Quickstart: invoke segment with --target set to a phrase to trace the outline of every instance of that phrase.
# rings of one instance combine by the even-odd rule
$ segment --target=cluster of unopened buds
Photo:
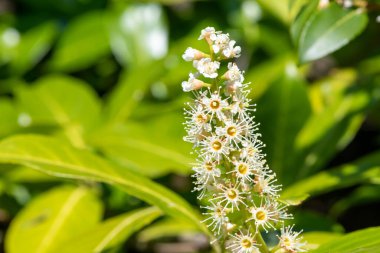
[[[258,125],[253,120],[252,114],[255,110],[250,104],[248,84],[244,82],[244,74],[233,61],[241,55],[241,49],[228,35],[216,30],[212,27],[207,27],[201,31],[200,40],[205,40],[210,48],[208,53],[189,47],[182,56],[184,60],[192,62],[197,71],[190,74],[187,81],[182,82],[182,87],[185,92],[193,91],[195,98],[185,110],[186,119],[185,126],[187,133],[185,140],[194,144],[194,149],[198,156],[197,161],[193,166],[195,181],[194,191],[199,193],[198,198],[203,205],[205,218],[203,222],[210,228],[225,251],[237,253],[282,252],[305,252],[305,245],[299,232],[292,231],[293,226],[284,226],[284,220],[291,219],[293,215],[287,214],[287,205],[279,201],[280,185],[276,184],[276,174],[266,166],[265,155],[261,150],[264,145],[260,140]],[[271,248],[267,246],[261,235],[261,231],[280,230],[277,236],[279,241],[277,245]]]

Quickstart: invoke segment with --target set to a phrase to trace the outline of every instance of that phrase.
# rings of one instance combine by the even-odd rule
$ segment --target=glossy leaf
[[[140,232],[137,239],[139,242],[146,243],[153,240],[161,239],[167,237],[172,237],[180,235],[184,235],[195,234],[200,232],[198,228],[192,224],[187,222],[170,219],[166,219],[158,222],[148,227]]]
[[[54,70],[67,71],[76,71],[90,66],[96,63],[98,59],[107,55],[110,51],[108,36],[105,28],[104,13],[99,11],[94,11],[81,16],[69,24],[64,31],[60,40],[58,43],[53,55],[50,65]]]
[[[17,89],[16,94],[17,99],[21,111],[30,117],[31,124],[35,125],[58,125],[63,127],[72,126],[77,130],[70,130],[80,132],[84,129],[88,129],[94,126],[99,119],[101,107],[99,99],[93,90],[85,83],[81,80],[66,76],[60,75],[50,75],[39,79],[34,86]]]
[[[12,62],[11,63],[11,69],[17,74],[22,74],[30,69],[36,65],[48,52],[52,46],[53,42],[58,34],[58,25],[54,22],[48,22],[34,28],[22,35],[21,40],[18,46]]]
[[[106,117],[106,121],[112,124],[124,122],[128,118],[129,118],[137,104],[142,100],[146,91],[150,84],[156,81],[163,73],[163,66],[156,62],[142,67],[136,67],[122,73],[119,78],[118,82],[116,86],[109,95],[107,101],[105,108]],[[150,71],[146,72],[146,69],[150,69]]]
[[[155,119],[146,120],[142,123],[130,123],[101,130],[95,132],[89,137],[88,142],[93,146],[98,148],[108,157],[124,166],[134,170],[138,173],[151,177],[155,177],[164,175],[170,172],[174,172],[182,174],[189,174],[192,160],[189,156],[191,149],[191,145],[184,144],[179,146],[178,142],[185,134],[182,127],[183,118],[181,114],[168,114],[164,116],[160,116]]]
[[[296,171],[295,168],[298,164],[297,157],[288,153],[294,150],[294,140],[300,130],[308,118],[310,113],[310,106],[307,95],[307,92],[303,82],[298,75],[296,66],[291,62],[286,65],[284,72],[283,77],[272,84],[264,95],[257,101],[257,121],[260,122],[260,131],[263,136],[263,142],[269,145],[263,150],[267,153],[269,166],[276,172],[280,181],[286,185],[291,181]]]
[[[301,34],[302,33],[304,28],[313,14],[314,14],[318,11],[317,7],[318,7],[320,1],[318,0],[311,0],[300,12],[296,18],[293,21],[290,28],[290,33],[294,44],[295,44],[297,47],[299,42]],[[290,11],[293,15],[298,11],[293,9],[293,8],[297,8],[297,3],[301,2],[302,5],[303,0],[294,0],[294,7],[292,4]]]
[[[314,253],[332,253],[330,252],[339,253],[352,253],[357,252],[376,253],[379,251],[380,245],[380,227],[372,227],[374,228],[369,228],[353,232],[345,235],[335,240],[330,241],[326,244],[322,244],[319,248],[309,252]]]
[[[339,49],[345,45],[363,31],[368,21],[367,15],[365,13],[363,9],[347,10],[335,3],[331,3],[326,7],[312,14],[307,20],[302,28],[297,44],[298,46],[299,58],[301,62],[306,62],[318,59]]]
[[[334,75],[322,80],[310,89],[310,96],[315,113],[310,117],[298,135],[295,141],[297,153],[302,154],[303,158],[298,165],[298,178],[303,178],[322,168],[325,164],[337,151],[342,149],[348,145],[357,132],[364,119],[365,112],[377,97],[370,95],[374,91],[364,89],[359,86],[354,86],[356,81],[356,73],[352,70],[344,70],[335,73]]]
[[[13,132],[14,131],[19,127],[17,123],[17,118],[18,116],[13,101],[9,100],[10,99],[1,98],[0,103],[0,116],[1,114],[0,121],[0,137],[2,137]]]
[[[285,198],[293,196],[298,196],[304,194],[309,194],[313,196],[331,191],[333,190],[351,186],[359,183],[368,181],[371,182],[380,183],[380,152],[376,152],[359,160],[351,164],[344,165],[337,168],[321,172],[315,175],[297,182],[286,188],[283,192],[282,197]]]
[[[61,243],[69,238],[74,237],[95,226],[101,218],[102,212],[102,205],[92,192],[85,188],[79,187],[64,186],[52,190],[39,196],[35,199],[20,212],[12,222],[5,242],[7,252],[12,253],[34,252],[45,253],[52,253],[55,245]]]
[[[87,151],[75,149],[52,138],[35,135],[20,135],[5,140],[0,143],[0,162],[5,163],[11,163],[24,165],[55,176],[70,178],[74,178],[106,182],[120,187],[128,193],[162,209],[166,214],[195,224],[205,233],[209,233],[206,227],[201,223],[197,213],[193,209],[187,202],[173,192],[168,189],[124,168],[119,167]]]
[[[267,11],[275,17],[281,21],[286,24],[287,23],[289,22],[288,7],[288,2],[286,1],[271,1],[261,0],[257,0],[261,7]]]
[[[87,253],[91,252],[95,253],[99,253],[116,246],[126,240],[134,233],[153,221],[161,215],[161,210],[155,207],[149,207],[151,208],[142,209],[130,212],[111,218],[84,232],[56,246],[53,252],[56,253]]]
[[[307,233],[303,233],[302,235],[304,239],[307,243],[306,247],[310,250],[310,249],[314,249],[318,248],[321,244],[324,244],[333,240],[335,240],[343,236],[343,235],[339,233],[325,232],[305,232]]]

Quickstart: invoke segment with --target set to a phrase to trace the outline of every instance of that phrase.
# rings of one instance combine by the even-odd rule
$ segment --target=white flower
[[[231,235],[233,239],[227,243],[229,244],[226,248],[231,250],[234,253],[258,253],[260,252],[257,246],[259,246],[254,239],[255,238],[255,234],[253,234],[248,231],[244,234],[241,230],[239,233]]]
[[[250,99],[247,98],[245,94],[241,92],[237,92],[236,94],[235,92],[232,98],[233,102],[231,106],[231,112],[234,114],[236,114],[240,117],[238,118],[250,119],[250,113],[255,111],[256,110],[249,105]]]
[[[214,93],[209,97],[206,95],[202,98],[200,102],[204,105],[205,109],[205,111],[209,114],[211,114],[211,118],[213,118],[214,114],[220,120],[224,118],[223,110],[228,108],[228,103],[226,99],[222,99],[219,93]]]
[[[228,65],[228,70],[225,74],[224,76],[230,81],[232,82],[236,82],[240,84],[239,86],[237,87],[242,87],[242,84],[241,84],[244,80],[244,78],[243,74],[240,70],[236,64],[236,63],[229,62]]]
[[[275,228],[273,224],[273,223],[277,223],[279,220],[277,216],[275,215],[278,213],[270,209],[270,203],[266,202],[264,205],[262,204],[258,207],[253,207],[249,210],[252,216],[246,221],[254,220],[256,227],[257,231],[261,226],[266,232],[268,232],[267,228]]]
[[[219,137],[215,135],[214,135],[207,137],[203,140],[200,142],[201,148],[201,155],[204,157],[210,157],[216,159],[218,162],[223,156],[227,157],[228,153],[229,155],[230,148],[224,140]]]
[[[202,221],[203,223],[206,222],[211,222],[206,226],[208,227],[212,227],[212,231],[216,230],[217,234],[220,234],[221,227],[227,224],[229,220],[227,216],[226,215],[227,210],[226,210],[221,206],[219,204],[215,205],[214,203],[210,201],[210,202],[212,206],[208,206],[202,207],[208,210],[209,212],[202,214],[209,217]]]
[[[270,175],[268,175],[262,174],[255,177],[254,181],[255,183],[254,187],[254,191],[260,194],[261,195],[266,194],[274,197],[278,197],[279,196],[278,192],[281,191],[281,185],[274,185],[277,180],[274,173]]]
[[[191,73],[190,72],[188,81],[183,81],[182,84],[183,91],[188,92],[194,90],[196,90],[202,88],[205,84],[204,82],[200,80],[195,78],[195,76]]]
[[[240,46],[236,46],[235,48],[236,41],[232,40],[228,43],[228,45],[223,51],[223,55],[228,58],[233,58],[233,57],[237,58],[240,57],[241,52],[241,48]]]
[[[247,131],[248,131],[248,127],[245,121],[241,121],[236,123],[231,120],[226,120],[223,127],[217,127],[216,130],[217,135],[224,136],[225,136],[228,142],[232,143],[237,147],[240,142],[246,139]]]
[[[241,181],[244,185],[246,182],[253,182],[253,180],[251,176],[253,176],[255,171],[253,164],[252,164],[247,161],[242,160],[238,160],[233,162],[234,168],[235,169],[229,172],[230,173],[235,173],[236,177],[241,180]]]
[[[214,27],[206,27],[205,29],[201,30],[201,34],[198,39],[199,40],[206,38],[208,38],[212,35],[216,33],[218,32],[216,32]]]
[[[300,252],[305,252],[307,251],[303,248],[306,244],[306,242],[301,242],[303,238],[302,235],[300,238],[299,234],[303,231],[297,232],[292,231],[294,225],[290,226],[284,227],[281,228],[281,235],[277,237],[280,239],[279,243],[280,247],[285,250],[285,252],[293,253]]]
[[[210,38],[213,42],[212,48],[214,52],[216,54],[222,51],[228,47],[230,42],[229,35],[227,34],[213,34]]]
[[[214,183],[216,182],[216,178],[220,177],[221,173],[220,169],[215,166],[218,164],[209,157],[206,157],[205,159],[198,162],[193,168],[193,169],[196,173],[192,176],[196,178],[196,180],[195,184],[196,184],[195,190],[204,190],[207,185],[212,181]]]
[[[196,49],[189,47],[188,47],[182,56],[182,58],[186,61],[188,61],[199,60],[205,56],[206,55],[202,52]]]
[[[217,188],[222,191],[218,193],[216,198],[213,200],[217,200],[219,205],[221,205],[225,208],[231,208],[233,213],[234,207],[238,210],[240,210],[239,208],[239,204],[244,204],[242,205],[247,206],[244,202],[245,197],[243,195],[243,191],[242,193],[239,189],[239,185],[227,187],[227,186],[221,184],[217,186]]]
[[[196,65],[197,70],[205,77],[210,78],[216,78],[218,75],[217,70],[218,70],[220,66],[220,62],[216,61],[213,61],[209,58],[203,58],[197,62]]]

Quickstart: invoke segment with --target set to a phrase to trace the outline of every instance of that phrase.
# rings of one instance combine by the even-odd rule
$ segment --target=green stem
[[[259,231],[256,235],[256,240],[259,245],[258,247],[261,253],[268,253],[270,252],[265,242],[262,237],[260,232]]]

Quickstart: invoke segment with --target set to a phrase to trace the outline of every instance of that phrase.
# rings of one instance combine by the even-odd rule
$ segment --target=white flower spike
[[[282,186],[277,183],[276,174],[266,165],[265,156],[261,149],[265,146],[260,140],[261,135],[252,115],[255,111],[255,107],[250,104],[248,84],[244,83],[244,73],[233,60],[241,55],[241,49],[229,35],[221,32],[212,27],[207,27],[201,31],[199,39],[207,41],[210,51],[205,53],[191,47],[187,48],[182,57],[186,61],[191,61],[197,73],[190,73],[188,80],[182,82],[182,87],[185,92],[191,91],[196,96],[192,103],[188,103],[189,108],[185,110],[185,129],[187,133],[183,140],[191,142],[198,157],[193,167],[194,186],[194,191],[198,192],[198,198],[202,203],[206,203],[203,222],[214,232],[216,239],[211,243],[219,243],[224,248],[223,252],[236,253],[251,253],[272,252],[261,236],[261,231],[275,230],[282,225],[279,243],[273,250],[278,249],[288,253],[304,252],[305,243],[301,241],[299,234],[291,231],[292,227],[283,228],[284,220],[293,218],[287,211],[287,206],[278,200]]]

